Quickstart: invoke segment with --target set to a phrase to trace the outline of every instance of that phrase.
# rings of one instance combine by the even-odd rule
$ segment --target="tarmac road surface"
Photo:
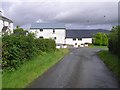
[[[47,71],[40,77],[39,77],[31,83],[29,85],[27,88],[118,88],[118,84],[117,80],[111,72],[99,58],[96,54],[100,49],[98,48],[73,48],[72,50],[71,48],[70,54],[69,54],[66,56],[58,63]]]

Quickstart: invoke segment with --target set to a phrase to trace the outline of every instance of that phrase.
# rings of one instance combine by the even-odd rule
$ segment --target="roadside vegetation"
[[[119,61],[117,56],[113,54],[106,50],[101,50],[103,51],[98,52],[98,56],[102,59],[100,60],[104,60],[102,61],[107,65],[105,66],[109,66],[108,67],[115,75],[118,79],[120,82],[120,69],[119,71],[120,65],[117,64],[120,62],[120,61]]]
[[[120,46],[119,48],[120,44],[120,26],[116,26],[114,27],[113,27],[109,35],[108,36],[108,49],[109,50],[105,51],[104,50],[99,52],[98,53],[99,56],[110,69],[117,77],[120,83],[120,64],[119,66],[120,62]]]
[[[100,33],[98,33],[93,36],[94,40],[93,38],[93,44],[96,46],[107,46],[108,44],[108,35],[104,33],[98,32]]]
[[[47,39],[35,38],[34,34],[33,33],[29,33],[25,30],[21,28],[17,27],[14,31],[14,33],[10,35],[3,35],[2,40],[2,70],[3,68],[2,87],[5,88],[21,88],[25,87],[31,82],[39,76],[41,75],[47,70],[55,64],[68,53],[68,49],[56,49],[56,45],[54,40],[52,39]]]
[[[108,50],[108,46],[97,46],[93,44],[92,44],[88,46],[90,47],[88,48],[99,48],[103,49]]]
[[[114,27],[113,27],[109,36],[109,42],[108,47],[110,52],[116,55],[120,58],[120,26],[116,26]]]
[[[30,33],[26,33],[26,31],[21,28],[16,28],[18,29],[14,30],[14,34],[8,35],[4,35],[2,38],[2,67],[3,71],[10,70],[8,71],[13,71],[20,67],[20,65],[27,61],[32,60],[32,58],[36,56],[41,54],[42,56],[42,53],[53,52],[56,50],[56,46],[55,41],[51,39],[47,39],[35,38],[34,34]]]
[[[99,48],[106,49],[107,51],[108,47],[108,34],[103,33],[99,32],[97,34],[93,35],[93,44],[89,44],[89,48]]]
[[[3,88],[23,88],[25,87],[35,79],[40,76],[51,67],[57,63],[59,61],[68,53],[68,49],[59,49],[61,50],[57,50],[53,53],[54,52],[44,53],[43,55],[39,55],[31,60],[27,62],[26,62],[22,65],[21,66],[21,67],[13,72],[9,72],[3,73],[3,80],[2,84]]]

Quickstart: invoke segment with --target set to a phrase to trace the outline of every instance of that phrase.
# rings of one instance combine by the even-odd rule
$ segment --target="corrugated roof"
[[[93,35],[99,33],[97,32],[109,33],[111,31],[100,29],[81,29],[83,30],[79,29],[67,29],[66,32],[66,38],[91,38]]]
[[[11,23],[13,23],[13,21],[1,15],[0,18],[0,20],[7,21]]]
[[[42,29],[55,28],[65,28],[65,24],[61,23],[33,23],[30,28],[31,29]]]

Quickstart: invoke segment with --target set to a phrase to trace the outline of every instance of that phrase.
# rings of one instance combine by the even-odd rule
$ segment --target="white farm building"
[[[59,48],[60,46],[63,47],[67,45],[77,47],[81,46],[79,47],[81,47],[87,43],[92,43],[92,38],[93,34],[95,34],[99,32],[109,33],[109,31],[108,30],[96,29],[81,29],[83,30],[79,29],[66,29],[65,24],[57,23],[33,23],[31,26],[29,31],[32,33],[35,33],[36,37],[39,38],[51,38],[55,40],[56,42],[57,47]]]
[[[2,12],[0,10],[0,36],[3,34],[9,34],[13,33],[13,21],[2,15]]]

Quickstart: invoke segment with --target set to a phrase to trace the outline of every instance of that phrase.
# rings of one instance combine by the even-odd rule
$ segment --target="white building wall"
[[[77,37],[76,40],[73,40],[73,38],[66,38],[66,44],[73,45],[74,47],[78,47],[80,44],[81,46],[82,41],[80,39],[79,41]],[[77,45],[76,44],[77,42]]]
[[[0,20],[0,37],[2,34],[3,22],[4,21]]]
[[[9,26],[11,27],[9,27],[11,31],[12,34],[13,32],[13,23],[9,23],[11,24]]]
[[[3,22],[4,24],[4,26],[9,26],[9,22],[5,21]]]
[[[53,33],[53,29],[43,29],[43,31],[40,31],[40,29],[30,29],[30,32],[35,33],[35,34],[37,38],[41,37],[46,38],[50,38],[54,39],[55,36],[56,38],[56,40],[55,40],[57,44],[65,44],[65,29],[54,29],[55,31],[55,33]]]
[[[82,47],[81,43],[82,44],[88,43],[92,43],[92,38],[82,38],[82,40],[78,40],[78,38],[75,39],[77,40],[73,40],[73,38],[66,38],[66,44],[73,45],[75,47],[81,46]],[[77,46],[76,44],[77,42]]]
[[[83,44],[86,43],[92,43],[92,38],[82,38],[82,42]]]
[[[0,20],[0,37],[2,34],[2,29],[4,26],[8,26],[9,29],[7,30],[6,31],[10,32],[8,34],[14,33],[13,32],[13,23],[11,23],[7,21]],[[10,30],[11,31],[9,31],[9,30]]]
[[[56,43],[61,44],[65,44],[65,36],[66,30],[64,29],[55,29],[55,35],[57,39],[56,38]]]

